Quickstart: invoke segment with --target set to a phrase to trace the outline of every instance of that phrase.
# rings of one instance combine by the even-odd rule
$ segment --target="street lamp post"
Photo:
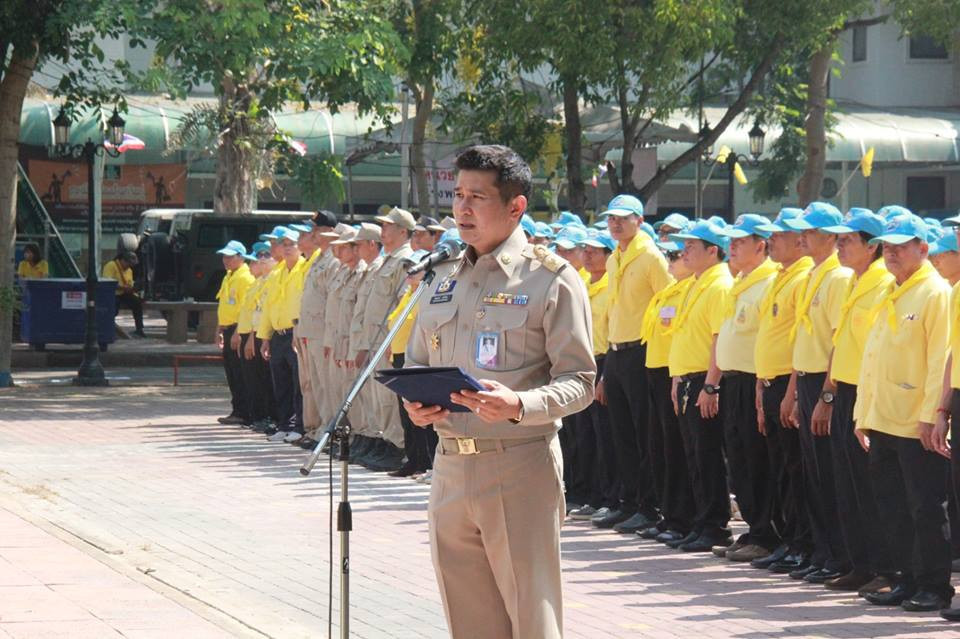
[[[123,141],[125,123],[115,109],[107,123],[108,129],[107,136],[113,148],[107,148],[102,142],[96,143],[89,139],[83,144],[69,144],[70,120],[62,109],[53,122],[55,138],[55,154],[60,157],[82,159],[86,161],[88,172],[88,252],[86,283],[86,320],[83,359],[74,383],[81,386],[104,386],[108,384],[103,367],[99,358],[99,343],[97,326],[96,303],[98,277],[96,266],[94,172],[95,157],[102,153],[117,158],[120,153],[117,149]]]
[[[735,166],[740,163],[750,166],[757,166],[764,149],[765,133],[756,121],[748,133],[750,153],[750,157],[729,151],[721,163],[718,158],[711,159],[713,147],[707,148],[703,161],[708,165],[714,165],[719,163],[726,167],[728,182],[726,215],[728,222],[732,222],[736,219],[735,198]]]

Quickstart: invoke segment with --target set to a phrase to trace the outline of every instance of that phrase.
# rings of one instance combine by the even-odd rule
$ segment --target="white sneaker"
[[[300,433],[295,431],[291,431],[282,439],[286,443],[294,443],[302,439],[303,435]]]
[[[430,484],[432,476],[432,470],[427,470],[415,480],[419,483]]]
[[[267,440],[271,442],[281,442],[292,432],[290,431],[279,430],[272,435],[267,437]]]

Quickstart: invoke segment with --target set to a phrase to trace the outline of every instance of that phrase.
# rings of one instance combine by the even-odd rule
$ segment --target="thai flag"
[[[120,152],[124,152],[128,150],[142,150],[146,147],[144,141],[132,135],[125,133],[121,144],[116,149]],[[109,141],[105,141],[103,145],[107,148],[114,148],[114,145]]]
[[[306,144],[300,141],[296,140],[289,140],[289,145],[291,149],[301,156],[305,156],[308,150]]]

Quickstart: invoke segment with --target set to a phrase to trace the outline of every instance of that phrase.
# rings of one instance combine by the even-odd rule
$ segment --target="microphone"
[[[426,256],[417,264],[411,267],[407,271],[407,275],[413,275],[428,270],[441,263],[459,258],[464,249],[463,245],[455,239],[450,238],[437,244],[432,252]]]

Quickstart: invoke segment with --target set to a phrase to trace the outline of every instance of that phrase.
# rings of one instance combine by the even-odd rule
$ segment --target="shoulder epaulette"
[[[556,273],[569,263],[542,245],[530,245],[526,246],[522,252],[525,256],[539,261],[547,269],[551,272]]]

